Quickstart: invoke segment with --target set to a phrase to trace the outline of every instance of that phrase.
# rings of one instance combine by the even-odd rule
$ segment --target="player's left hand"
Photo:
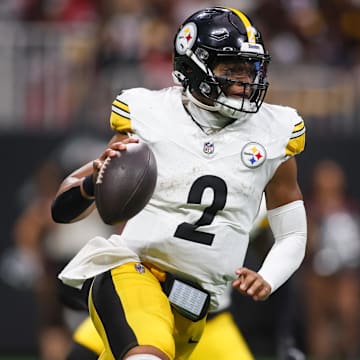
[[[262,300],[266,300],[269,296],[271,292],[271,287],[268,282],[263,279],[261,275],[254,271],[244,267],[236,270],[237,277],[232,283],[233,288],[237,290],[241,293],[245,295],[251,296],[255,301]]]

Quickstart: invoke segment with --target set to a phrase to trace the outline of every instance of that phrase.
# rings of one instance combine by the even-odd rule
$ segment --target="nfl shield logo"
[[[204,144],[203,151],[205,154],[213,154],[214,152],[214,143],[210,141],[209,142],[205,142]]]
[[[135,266],[135,270],[139,273],[145,273],[145,267],[140,263],[136,263]]]

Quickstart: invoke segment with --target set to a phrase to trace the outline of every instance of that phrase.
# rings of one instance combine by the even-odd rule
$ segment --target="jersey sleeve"
[[[112,109],[110,119],[110,125],[112,129],[118,132],[132,133],[133,132],[132,128],[131,123],[130,109],[128,104],[125,100],[123,94],[125,93],[120,93],[115,99],[112,104]]]
[[[306,130],[305,125],[303,120],[300,116],[296,115],[296,120],[295,118],[293,129],[286,147],[286,155],[289,156],[294,156],[300,153],[304,150],[305,146],[305,136]]]

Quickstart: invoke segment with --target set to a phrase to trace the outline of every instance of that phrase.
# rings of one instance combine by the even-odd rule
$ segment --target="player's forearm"
[[[81,219],[88,215],[94,208],[94,187],[92,171],[92,167],[89,163],[68,176],[61,185],[57,195],[52,205],[51,211],[53,220],[59,223],[70,223]]]
[[[305,254],[307,234],[306,214],[303,201],[299,200],[269,211],[268,212],[268,219],[275,238],[275,242],[265,259],[264,263],[258,273],[271,285],[273,292],[289,279],[291,275],[295,272],[302,262]]]

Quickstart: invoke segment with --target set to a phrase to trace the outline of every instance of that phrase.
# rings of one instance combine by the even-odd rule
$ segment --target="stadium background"
[[[111,101],[119,89],[136,86],[158,88],[171,84],[171,53],[172,37],[182,19],[198,7],[221,4],[215,1],[107,0],[0,0],[0,152],[2,156],[0,217],[0,258],[13,244],[13,224],[27,200],[20,197],[20,193],[40,166],[66,139],[84,134],[103,140],[109,137],[108,122]],[[295,107],[304,118],[308,129],[307,146],[305,153],[299,157],[299,180],[305,192],[308,187],[312,169],[320,159],[333,159],[341,163],[347,174],[350,193],[356,200],[360,199],[359,143],[360,127],[359,121],[360,71],[360,2],[355,0],[287,0],[238,1],[222,1],[221,5],[237,6],[247,12],[262,31],[265,40],[273,59],[269,69],[270,88],[267,101]],[[35,357],[37,346],[37,306],[31,286],[11,287],[0,267],[0,359],[9,359],[16,355]]]

